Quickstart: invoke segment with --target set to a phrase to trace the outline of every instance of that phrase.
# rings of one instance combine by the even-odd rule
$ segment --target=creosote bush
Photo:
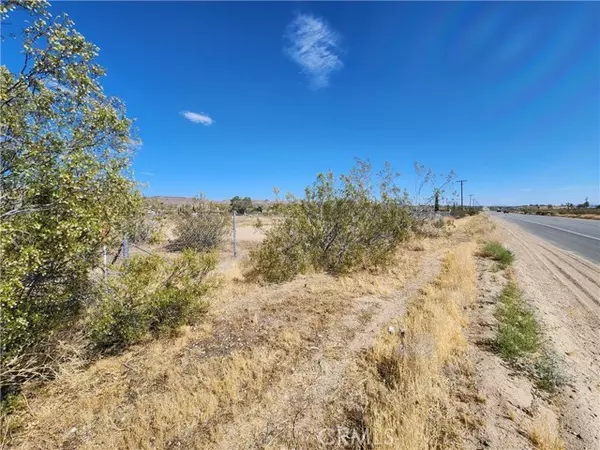
[[[192,323],[202,316],[206,309],[207,304],[204,298],[211,285],[206,279],[209,272],[216,266],[217,260],[216,255],[209,253],[198,253],[187,249],[172,262],[156,255],[134,257],[121,267],[119,275],[106,281],[107,286],[102,286],[102,298],[90,312],[88,320],[89,337],[93,347],[100,350],[109,349],[119,349],[139,341],[149,335],[156,336],[174,331],[182,325]]]
[[[8,379],[18,383],[47,372],[44,355],[54,335],[69,328],[79,319],[89,292],[89,273],[100,264],[103,245],[114,246],[123,235],[123,225],[135,212],[140,199],[130,168],[135,139],[121,99],[105,95],[101,82],[104,70],[97,62],[98,48],[77,32],[72,21],[65,15],[51,16],[44,1],[13,0],[0,3],[0,18],[3,23],[13,22],[14,33],[3,33],[2,39],[14,40],[21,48],[22,62],[0,66],[0,287],[0,389]],[[7,366],[12,374],[6,376]]]
[[[312,271],[323,271],[333,274],[347,273],[362,268],[383,264],[390,259],[399,244],[409,236],[411,219],[406,207],[406,197],[401,195],[394,182],[397,176],[388,165],[378,176],[378,190],[373,186],[370,163],[360,161],[349,175],[341,175],[336,179],[333,173],[319,174],[315,183],[305,189],[305,196],[300,199],[289,196],[286,208],[281,210],[282,220],[268,232],[263,244],[250,253],[254,274],[269,282],[281,282],[292,279],[295,275]]]
[[[127,225],[125,231],[130,242],[135,244],[152,243],[159,241],[162,233],[161,224],[156,218],[149,214],[141,213],[133,217]]]
[[[198,251],[214,250],[219,246],[228,230],[228,226],[231,219],[229,215],[220,210],[212,203],[199,196],[193,203],[179,208],[175,228],[176,239],[169,244],[169,250],[174,251],[181,251],[187,249],[192,249]]]
[[[469,207],[457,207],[452,210],[450,214],[451,214],[451,216],[457,219],[463,218],[469,216],[473,216],[479,214],[480,211],[481,213],[481,208]]]

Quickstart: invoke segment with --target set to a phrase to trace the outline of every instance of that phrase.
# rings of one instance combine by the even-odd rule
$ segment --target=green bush
[[[409,236],[411,220],[406,207],[405,197],[401,197],[394,183],[395,177],[388,165],[380,175],[377,194],[371,179],[371,165],[360,161],[349,175],[341,175],[337,180],[332,173],[318,175],[316,182],[305,190],[304,199],[290,197],[285,208],[281,210],[282,218],[279,224],[269,230],[263,243],[251,253],[254,273],[269,282],[280,282],[292,279],[297,274],[312,271],[323,271],[334,274],[344,273],[370,266],[383,264],[392,256],[398,245]]]
[[[92,344],[97,350],[119,349],[139,341],[149,335],[156,336],[173,331],[182,325],[194,322],[199,319],[206,310],[207,304],[204,298],[210,286],[205,277],[216,265],[217,260],[215,255],[210,253],[197,253],[187,249],[172,262],[156,255],[134,257],[127,261],[120,270],[119,274],[106,280],[107,286],[102,286],[103,291],[102,298],[92,310],[88,322],[89,337]]]
[[[496,241],[492,241],[486,243],[483,249],[479,254],[484,257],[489,258],[497,262],[500,269],[504,269],[510,265],[514,260],[514,254],[503,246],[502,244]]]
[[[123,225],[137,209],[139,197],[130,169],[132,150],[131,120],[127,119],[124,106],[118,98],[106,96],[100,83],[104,70],[97,62],[98,48],[77,32],[72,21],[65,16],[50,17],[45,2],[2,2],[2,19],[13,22],[15,44],[21,46],[22,61],[15,72],[5,65],[0,65],[0,183],[1,187],[0,204],[0,324],[3,330],[0,345],[0,389],[7,379],[22,380],[39,375],[46,370],[38,365],[39,351],[52,336],[76,322],[89,294],[89,273],[100,264],[102,247],[123,238]],[[5,374],[9,365],[12,371],[10,377]],[[10,17],[14,8],[22,10]],[[24,29],[18,30],[19,23],[23,23]]]

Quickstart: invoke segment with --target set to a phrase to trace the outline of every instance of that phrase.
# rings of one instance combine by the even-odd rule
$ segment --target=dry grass
[[[451,395],[451,386],[454,375],[468,370],[463,357],[466,341],[462,331],[466,321],[463,307],[474,301],[476,294],[476,272],[473,254],[475,245],[467,243],[447,255],[439,278],[423,289],[421,295],[410,304],[406,315],[392,323],[396,330],[405,330],[404,335],[385,331],[366,357],[367,380],[366,385],[367,405],[364,411],[363,421],[372,449],[404,449],[457,448],[461,447],[460,433],[461,425],[454,410]]]
[[[457,221],[458,227],[464,227],[465,232],[469,237],[474,239],[478,242],[480,242],[494,230],[496,226],[489,218],[486,214],[480,214],[469,217]]]
[[[263,286],[245,281],[244,277],[247,249],[257,244],[253,230],[252,235],[239,243],[239,258],[225,257],[219,266],[220,288],[210,297],[211,307],[203,325],[186,328],[176,337],[133,347],[125,353],[97,361],[88,367],[75,365],[62,371],[54,381],[42,386],[25,386],[25,407],[3,420],[0,440],[17,449],[68,448],[94,449],[199,448],[298,447],[294,430],[297,410],[312,407],[314,398],[309,397],[302,403],[304,392],[315,383],[333,378],[314,362],[315,353],[323,352],[323,359],[335,363],[338,358],[351,359],[345,345],[379,309],[388,302],[416,275],[431,252],[454,244],[453,238],[424,239],[417,244],[402,247],[389,268],[336,278],[321,273],[301,276],[286,284]],[[460,332],[462,317],[460,306],[467,301],[467,281],[471,276],[470,257],[471,247],[467,245],[459,251],[448,256],[441,279],[425,289],[401,325],[407,329],[406,352],[409,369],[419,369],[407,383],[413,393],[409,398],[428,402],[414,407],[410,420],[423,419],[431,409],[431,418],[415,428],[415,433],[424,432],[424,438],[436,436],[437,442],[451,442],[452,415],[445,400],[449,394],[448,381],[439,375],[442,368],[460,369],[458,357],[464,341]],[[398,336],[385,335],[376,347],[381,357],[398,343]],[[389,388],[372,379],[369,386],[384,395]],[[312,433],[317,425],[312,420],[317,411],[303,426]],[[357,314],[355,327],[342,326],[353,314]],[[252,218],[246,218],[237,223],[242,227],[252,227]],[[399,417],[389,416],[391,429],[395,430]],[[470,218],[455,221],[458,226],[466,226]],[[388,407],[397,409],[400,399],[393,400]],[[422,384],[416,377],[425,376]]]
[[[600,214],[558,214],[559,217],[577,218],[581,219],[596,220],[600,220]]]
[[[559,427],[555,418],[549,413],[542,411],[535,419],[529,431],[529,438],[535,447],[540,450],[564,450],[565,446],[558,434]]]
[[[99,360],[87,368],[64,371],[52,382],[40,387],[26,386],[27,406],[3,421],[0,439],[15,448],[143,449],[148,448],[214,448],[232,430],[224,431],[229,424],[245,416],[258,405],[267,410],[270,403],[282,402],[281,397],[267,394],[273,386],[284,386],[297,367],[308,359],[307,349],[317,347],[329,327],[335,327],[355,299],[364,296],[388,297],[416,273],[424,253],[403,251],[398,254],[394,265],[386,270],[359,273],[352,276],[336,278],[322,274],[303,276],[289,283],[273,286],[263,286],[243,281],[243,258],[232,260],[220,268],[221,287],[211,298],[212,307],[204,325],[183,330],[178,337],[136,346],[123,354]],[[252,435],[240,429],[239,441],[252,439]],[[269,424],[256,419],[255,428],[268,428]]]

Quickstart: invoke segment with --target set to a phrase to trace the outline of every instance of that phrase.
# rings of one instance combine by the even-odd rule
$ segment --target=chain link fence
[[[161,216],[151,212],[134,224],[116,248],[105,247],[103,251],[104,274],[110,274],[111,270],[133,255],[144,254],[150,255],[157,254],[167,257],[173,256],[189,249],[201,252],[205,251],[218,250],[232,252],[233,256],[237,256],[236,227],[236,214],[222,211],[195,211],[172,215]]]

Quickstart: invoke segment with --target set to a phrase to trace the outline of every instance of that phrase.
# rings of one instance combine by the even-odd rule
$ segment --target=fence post
[[[129,247],[128,236],[129,235],[125,234],[123,242],[123,259],[126,260],[129,256]]]
[[[233,212],[233,256],[236,257],[237,257],[236,238],[236,213],[234,209]]]
[[[107,252],[107,248],[105,244],[103,247],[103,258],[104,269],[103,271],[105,279],[107,275],[107,256],[108,258]]]

